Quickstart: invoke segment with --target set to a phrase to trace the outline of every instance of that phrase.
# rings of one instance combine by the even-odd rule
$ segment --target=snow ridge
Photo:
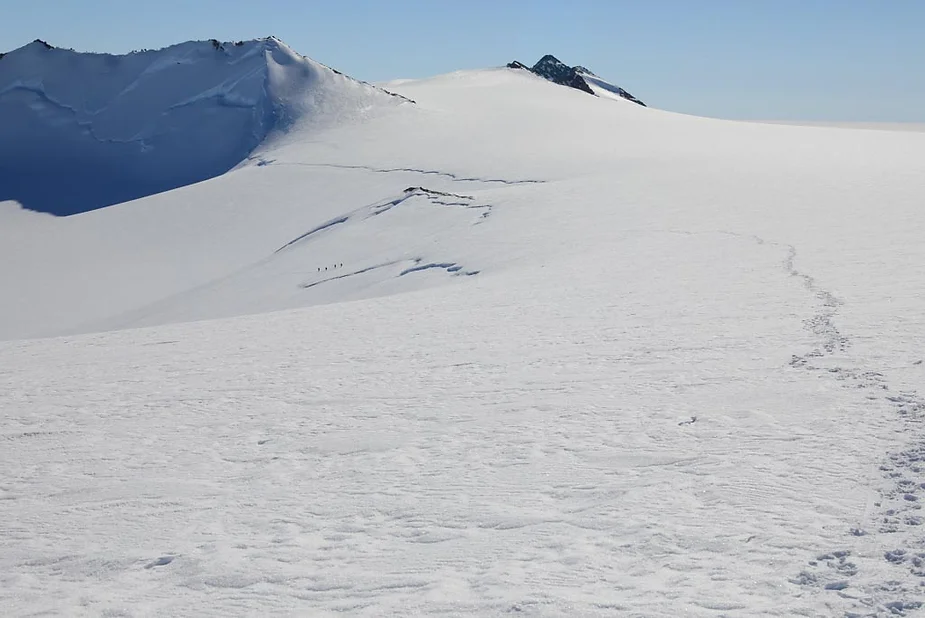
[[[0,66],[0,114],[11,120],[0,127],[0,200],[17,200],[30,209],[61,215],[75,214],[149,195],[214,177],[238,165],[262,142],[303,122],[321,128],[364,118],[377,108],[410,102],[405,98],[353,79],[297,53],[274,37],[223,44],[215,40],[183,43],[160,50],[117,55],[78,53],[37,41],[5,55]]]

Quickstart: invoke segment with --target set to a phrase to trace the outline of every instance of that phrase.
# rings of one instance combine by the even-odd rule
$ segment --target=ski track
[[[781,578],[816,595],[829,595],[851,608],[844,616],[909,616],[922,607],[917,585],[925,575],[925,557],[920,542],[912,542],[920,524],[920,496],[925,495],[925,444],[916,441],[906,448],[888,454],[880,468],[884,483],[875,513],[852,529],[846,529],[844,543],[806,558],[804,569]],[[893,393],[883,372],[863,366],[851,366],[845,359],[852,340],[837,327],[836,318],[844,302],[798,266],[798,251],[794,245],[769,241],[757,236],[725,231],[694,232],[671,230],[645,230],[693,237],[721,235],[784,251],[779,268],[811,295],[817,308],[803,323],[816,342],[810,350],[793,354],[788,367],[835,383],[872,402],[890,406],[914,430],[925,403],[915,392]],[[432,521],[393,505],[386,511],[342,518],[337,529],[327,531],[323,540],[333,551],[363,553],[362,547],[350,540],[357,531],[387,528],[385,533],[410,544],[460,543],[480,530],[530,535],[532,530],[545,531],[552,527],[571,527],[589,532],[602,532],[592,516],[603,504],[619,499],[619,495],[601,495],[584,508],[579,500],[553,516],[538,509],[530,516],[509,517],[500,512],[475,522]],[[241,571],[229,573],[200,573],[197,558],[165,545],[160,553],[117,560],[67,554],[37,559],[20,565],[27,572],[69,573],[69,577],[128,577],[139,569],[153,573],[177,570],[189,591],[281,589],[292,584],[292,579]],[[379,611],[375,600],[388,591],[409,594],[434,585],[424,577],[388,575],[373,586],[332,579],[319,572],[301,579],[297,585],[305,599],[323,600],[328,607],[348,613]],[[383,435],[368,444],[340,440],[313,447],[321,455],[376,457],[375,453],[393,451],[396,435]],[[4,434],[7,443],[34,441],[39,445],[66,437],[67,431],[51,426]],[[282,538],[311,536],[313,528],[302,521],[280,519],[265,523],[273,534]],[[540,596],[493,608],[513,613],[546,613],[556,611]],[[703,465],[699,457],[648,458],[634,463],[635,468]],[[470,274],[453,262],[426,262],[418,257],[400,275],[430,269],[443,269],[452,274]],[[411,187],[403,200],[417,195],[470,207],[472,196],[441,194]],[[703,600],[696,605],[704,610],[732,615],[752,608],[742,604]],[[148,399],[145,409],[179,405],[194,414],[197,406],[206,404],[194,396],[187,400],[161,403]],[[116,504],[103,499],[72,506],[80,512],[101,514]],[[308,284],[304,288],[398,264],[404,260],[394,260]],[[267,433],[252,437],[256,447],[242,446],[242,450],[273,447],[284,438]],[[599,602],[593,606],[602,612],[623,614],[639,608],[633,605]],[[254,455],[223,454],[228,465],[254,466]],[[15,484],[0,487],[0,501],[22,499]],[[161,515],[172,510],[169,503],[153,503],[149,506]],[[673,423],[679,427],[699,425],[697,415]],[[343,489],[361,495],[370,489],[359,483]],[[9,530],[14,537],[26,531],[15,522]],[[394,199],[364,209],[392,208]],[[886,575],[872,563],[871,555],[888,569]],[[174,338],[142,345],[177,344]],[[140,495],[131,506],[144,506],[146,498]],[[266,460],[266,464],[282,471],[273,461],[292,454]],[[746,488],[752,495],[763,490],[757,485]],[[389,502],[384,484],[379,501]],[[795,547],[793,564],[798,564],[799,547]],[[756,538],[753,534],[740,542],[748,544]],[[553,485],[549,497],[558,497]],[[470,398],[490,393],[469,393]],[[229,392],[230,402],[235,397],[233,388]]]
[[[847,617],[902,615],[921,609],[925,603],[921,586],[925,585],[925,548],[918,531],[924,522],[921,501],[925,496],[925,440],[914,439],[904,450],[888,453],[879,468],[883,478],[879,501],[873,504],[879,514],[868,518],[875,529],[869,530],[862,524],[846,532],[846,546],[813,557],[807,563],[807,567],[791,579],[792,583],[819,588],[823,594],[838,594],[852,601],[856,611],[846,612]],[[803,323],[818,341],[816,347],[809,352],[793,355],[789,366],[817,374],[822,379],[835,380],[843,387],[854,391],[871,401],[889,404],[906,426],[905,435],[919,434],[922,413],[925,408],[925,399],[913,391],[893,393],[884,373],[875,368],[855,367],[838,364],[851,345],[851,339],[840,331],[834,320],[843,301],[820,285],[816,278],[796,268],[798,251],[794,245],[768,241],[760,237],[720,231],[724,235],[750,238],[760,245],[777,246],[787,251],[782,268],[816,298],[818,311]],[[897,568],[894,579],[862,582],[860,595],[848,593],[856,576],[865,577],[857,563],[851,541],[874,534],[872,545],[883,548],[882,559]]]
[[[906,616],[925,607],[925,545],[919,532],[925,520],[921,502],[925,499],[925,440],[914,438],[901,450],[887,453],[878,469],[882,477],[882,485],[878,491],[880,498],[871,505],[876,512],[865,514],[865,521],[845,532],[846,540],[843,547],[813,556],[798,574],[790,578],[791,583],[817,589],[823,594],[838,594],[852,606],[846,617]],[[793,355],[789,365],[795,369],[811,372],[821,379],[834,380],[842,387],[856,392],[870,402],[889,405],[905,425],[904,436],[915,436],[920,432],[925,399],[914,391],[893,392],[883,371],[836,362],[850,349],[851,341],[836,325],[835,320],[843,301],[820,285],[815,277],[797,268],[798,249],[792,244],[770,241],[758,236],[724,230],[693,231],[671,229],[661,232],[686,236],[719,235],[749,240],[760,246],[773,246],[787,252],[781,266],[789,276],[797,280],[816,300],[818,311],[804,321],[805,328],[814,335],[817,345],[808,352]],[[880,577],[881,568],[866,578],[856,545],[865,540],[860,550],[869,556],[871,552],[897,569],[889,580]],[[694,424],[698,418],[693,417],[679,425]]]
[[[882,548],[882,559],[896,567],[895,578],[878,582],[864,582],[862,594],[856,598],[857,611],[845,615],[852,616],[900,615],[923,608],[922,586],[925,582],[925,550],[918,531],[923,522],[920,500],[925,496],[925,441],[915,439],[904,450],[888,453],[879,469],[884,477],[879,500],[874,505],[879,513],[870,523],[875,529],[868,530],[862,525],[849,531],[850,536],[857,538],[875,535],[872,545]],[[911,391],[893,393],[884,373],[876,368],[845,366],[839,363],[842,354],[850,348],[851,340],[837,328],[835,318],[843,302],[818,284],[817,279],[796,268],[797,249],[787,244],[788,254],[784,265],[791,276],[801,280],[805,288],[814,295],[818,303],[818,312],[806,321],[806,328],[817,337],[818,346],[810,352],[792,357],[791,366],[818,374],[823,378],[838,381],[842,387],[853,390],[872,402],[887,402],[905,425],[904,435],[914,436],[920,432],[921,411],[925,409],[925,399]],[[841,594],[861,572],[852,558],[853,550],[841,548],[818,556],[808,562],[807,568],[795,577],[794,581],[803,585],[820,586],[825,590]]]
[[[787,601],[787,587],[850,602],[866,573],[851,543],[870,539],[845,532],[846,544],[812,558],[804,573],[787,578],[786,568],[800,563],[800,533],[784,529],[771,545],[757,526],[746,524],[716,536],[705,514],[737,522],[773,496],[800,510],[809,477],[826,472],[824,459],[792,471],[800,480],[732,472],[720,455],[736,444],[765,462],[779,457],[760,434],[708,440],[723,412],[694,403],[681,407],[694,390],[649,407],[655,395],[666,396],[664,362],[694,372],[680,381],[709,389],[713,379],[753,390],[748,374],[728,375],[726,354],[774,333],[773,324],[761,336],[717,341],[715,324],[666,319],[661,328],[677,328],[654,339],[649,319],[615,331],[614,310],[630,316],[650,306],[650,317],[663,319],[662,309],[632,299],[652,296],[645,277],[598,291],[586,285],[603,279],[593,272],[571,290],[544,290],[554,298],[579,290],[592,296],[548,323],[558,325],[537,337],[519,302],[473,312],[450,298],[444,304],[416,306],[399,297],[312,313],[212,323],[205,331],[183,324],[159,330],[101,334],[72,347],[67,340],[17,344],[28,369],[5,378],[20,384],[10,401],[24,411],[4,436],[6,444],[39,453],[0,487],[0,505],[24,515],[7,523],[9,575],[0,573],[0,591],[14,587],[33,603],[63,576],[47,604],[131,613],[133,598],[165,614],[186,615],[183,603],[225,614],[262,607],[265,612],[311,607],[350,614],[375,615],[434,607],[450,613],[561,615],[575,612],[621,615],[795,615],[784,606],[757,605],[769,597]],[[763,305],[798,282],[818,304],[805,323],[818,344],[802,357],[816,364],[851,343],[835,326],[836,298],[796,267],[796,249],[751,236],[722,232],[668,232],[694,237],[688,242],[719,260],[728,252],[756,253],[769,272],[780,275],[772,292],[757,288]],[[855,605],[873,615],[909,615],[917,600],[886,578]],[[414,335],[435,339],[425,355],[376,321],[391,314],[421,325]],[[723,287],[731,275],[748,282],[754,273],[703,258],[693,291],[714,279]],[[728,569],[761,564],[784,593],[728,580]],[[318,346],[317,337],[338,324],[345,311],[349,346]],[[73,363],[72,381],[42,382],[49,357]],[[915,557],[890,545],[880,562],[908,574]],[[834,378],[780,355],[780,372]],[[523,358],[514,365],[491,362],[498,345],[514,346]],[[120,539],[136,539],[138,548],[113,549],[112,522]],[[44,414],[25,413],[34,396],[51,406]],[[347,377],[358,362],[372,362],[359,381]],[[783,249],[787,256],[777,263],[775,250],[756,252],[755,244]],[[658,289],[672,289],[687,279],[682,272]],[[533,303],[533,311],[559,311],[556,303]],[[460,320],[472,320],[481,327],[458,333]],[[238,323],[262,330],[244,339]],[[482,328],[493,334],[482,342],[469,341]],[[686,260],[657,250],[667,265]],[[51,477],[47,495],[29,493]],[[691,595],[686,605],[676,605],[673,594]],[[745,242],[716,243],[717,234]],[[646,597],[659,603],[646,611]],[[712,390],[700,402],[717,400]]]

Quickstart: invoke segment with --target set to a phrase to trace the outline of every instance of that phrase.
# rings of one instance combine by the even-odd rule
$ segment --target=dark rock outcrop
[[[645,106],[643,102],[621,88],[602,80],[587,68],[580,66],[571,67],[562,62],[552,55],[545,55],[531,68],[516,60],[508,64],[507,68],[528,70],[554,83],[573,88],[597,96],[589,82],[600,88],[640,105]]]
[[[590,94],[594,94],[594,92],[588,84],[578,73],[575,68],[570,67],[551,55],[545,55],[535,64],[531,70],[536,74],[558,84],[581,90]]]

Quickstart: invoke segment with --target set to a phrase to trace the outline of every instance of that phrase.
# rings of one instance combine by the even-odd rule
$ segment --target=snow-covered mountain
[[[586,68],[581,66],[570,67],[552,55],[545,55],[531,68],[518,61],[514,61],[508,64],[508,68],[524,70],[528,70],[550,81],[595,95],[607,98],[616,98],[628,100],[643,106],[644,103],[622,88],[604,80]]]
[[[692,117],[588,95],[524,70],[474,70],[384,85],[404,99],[364,86],[266,41],[224,49],[184,43],[192,58],[213,58],[219,92],[254,95],[266,69],[280,109],[302,110],[238,153],[244,162],[206,181],[64,218],[0,202],[0,548],[0,606],[2,615],[146,616],[310,615],[755,616],[913,616],[922,609],[925,371],[925,242],[925,134],[756,124]],[[36,105],[29,132],[0,117],[8,159],[34,151],[58,124],[78,136],[75,119],[37,93],[36,83],[7,95]],[[167,134],[254,119],[254,107],[233,122],[218,90],[208,105],[199,98],[162,128]],[[93,129],[126,137],[137,109],[167,110],[171,105],[142,97],[126,108],[110,107]],[[87,57],[32,46],[0,61],[49,54],[83,64]],[[110,101],[129,84],[112,84],[110,90],[81,89],[81,102]],[[160,86],[175,93],[186,83],[178,72]],[[254,83],[238,80],[240,63],[253,65]],[[188,96],[208,91],[195,76]]]
[[[17,200],[27,208],[62,215],[87,211],[219,176],[244,160],[254,149],[278,131],[285,131],[298,122],[309,122],[316,131],[330,124],[362,117],[377,107],[393,105],[402,100],[368,84],[360,83],[296,53],[279,40],[272,38],[227,44],[214,41],[190,42],[155,51],[143,51],[121,56],[79,53],[35,41],[0,58],[0,183],[0,200]]]

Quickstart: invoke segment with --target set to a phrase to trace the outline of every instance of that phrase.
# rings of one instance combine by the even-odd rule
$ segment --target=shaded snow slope
[[[521,70],[463,71],[390,86],[419,104],[316,127],[299,125],[256,148],[244,164],[216,179],[73,217],[57,218],[0,203],[0,334],[5,340],[58,333],[65,337],[0,342],[1,470],[0,600],[9,613],[151,615],[446,613],[456,615],[829,616],[914,615],[922,602],[925,391],[925,282],[915,265],[925,263],[924,134],[767,125],[696,118],[591,97]]]
[[[77,53],[36,42],[0,57],[0,200],[17,200],[29,209],[64,215],[87,211],[200,181],[221,174],[238,164],[275,130],[285,130],[304,118],[323,125],[366,114],[370,107],[394,102],[387,93],[350,79],[297,54],[279,41],[272,38],[239,43],[193,42],[121,56]]]

